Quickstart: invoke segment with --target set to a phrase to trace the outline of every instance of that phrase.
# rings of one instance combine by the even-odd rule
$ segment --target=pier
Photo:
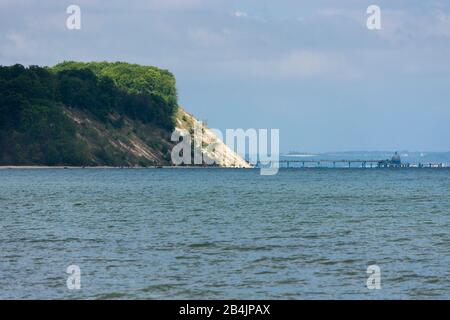
[[[408,163],[393,164],[391,161],[383,160],[347,160],[343,159],[341,160],[279,160],[278,163],[280,167],[291,168],[340,168],[344,167],[351,168],[440,168],[444,167],[443,163],[410,164]]]
[[[354,168],[372,168],[376,167],[380,168],[389,166],[389,164],[384,162],[384,160],[349,160],[343,159],[341,160],[280,160],[279,163],[280,167],[292,168],[292,167],[296,168],[300,167],[301,168],[315,167],[318,168],[322,167],[331,168],[343,167]],[[400,166],[406,166],[408,165],[402,164]]]
[[[442,163],[417,163],[419,164],[402,163],[400,156],[397,151],[390,159],[375,159],[377,160],[369,159],[317,159],[290,159],[273,161],[264,165],[274,166],[272,164],[277,163],[279,168],[322,168],[320,167],[329,168],[440,168],[447,167]],[[256,167],[260,167],[261,163],[258,162]]]

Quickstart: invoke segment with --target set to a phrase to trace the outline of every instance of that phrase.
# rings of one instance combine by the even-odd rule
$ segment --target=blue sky
[[[357,150],[401,150],[450,151],[450,1],[380,0],[305,1],[283,0],[279,1],[257,0],[134,0],[125,1],[71,0],[0,0],[0,64],[9,65],[14,63],[52,65],[64,60],[99,61],[124,61],[157,66],[171,70],[177,78],[180,104],[186,109],[215,128],[280,128],[280,145],[283,152],[294,150],[314,152]],[[65,28],[66,8],[71,4],[80,5],[82,14],[82,30],[69,30]],[[381,7],[382,30],[371,31],[366,28],[366,8],[373,3]]]

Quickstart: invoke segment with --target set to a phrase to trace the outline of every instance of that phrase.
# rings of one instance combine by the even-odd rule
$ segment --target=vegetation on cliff
[[[142,66],[118,62],[114,63],[100,62],[87,63],[73,62],[64,62],[51,68],[45,67],[16,65],[7,67],[0,66],[0,165],[147,165],[168,161],[168,136],[174,127],[177,108],[177,96],[174,77],[170,72],[153,67]]]

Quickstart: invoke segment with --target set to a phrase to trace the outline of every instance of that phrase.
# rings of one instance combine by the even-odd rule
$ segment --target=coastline
[[[64,170],[73,169],[184,169],[200,169],[205,168],[212,169],[210,168],[225,169],[252,169],[254,168],[232,167],[210,166],[149,166],[145,167],[139,166],[132,167],[126,166],[43,166],[38,165],[34,166],[0,166],[0,170],[22,170],[27,169],[25,170],[42,169],[66,169]]]
[[[64,170],[85,169],[89,170],[90,169],[260,169],[256,166],[250,167],[242,167],[220,166],[146,166],[148,167],[136,166],[132,167],[126,166],[62,166],[43,166],[38,165],[34,166],[0,166],[0,170],[34,170],[57,169]],[[317,169],[362,169],[366,170],[371,169],[394,169],[392,168],[379,168],[375,167],[371,168],[354,167],[350,168],[346,167],[304,167],[306,168],[298,167],[292,167],[288,168],[284,167],[280,167],[279,170],[288,169],[296,169],[300,170]],[[413,166],[401,168],[393,168],[396,169],[449,169],[450,166],[444,165],[442,167],[438,167],[434,166],[433,167],[425,166],[423,167]]]

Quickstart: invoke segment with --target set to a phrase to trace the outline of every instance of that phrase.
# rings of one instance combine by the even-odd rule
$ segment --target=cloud
[[[14,31],[7,33],[4,37],[5,41],[2,41],[0,48],[0,56],[4,61],[0,62],[1,65],[6,62],[13,63],[18,63],[36,56],[35,51],[39,52],[39,47],[37,43],[33,40],[29,40],[25,35]]]
[[[226,30],[218,31],[220,32],[215,32],[206,28],[198,27],[192,27],[188,29],[188,33],[189,39],[198,45],[204,47],[217,46],[221,46],[225,45],[226,41],[227,34]]]
[[[439,11],[435,13],[435,18],[436,23],[433,25],[432,30],[431,29],[433,35],[441,36],[446,37],[450,37],[450,15],[442,11]]]
[[[169,69],[184,70],[190,75],[197,74],[191,70],[214,70],[216,77],[233,75],[245,77],[308,78],[355,79],[366,73],[382,77],[387,70],[398,75],[425,72],[441,74],[448,71],[450,63],[444,56],[450,49],[447,41],[441,41],[450,38],[450,15],[446,9],[435,8],[418,15],[420,10],[397,9],[382,5],[382,30],[373,33],[365,27],[366,12],[365,7],[350,1],[337,9],[331,1],[325,5],[311,4],[309,10],[302,10],[297,3],[286,1],[267,10],[257,1],[244,5],[238,2],[235,6],[226,0],[160,0],[134,1],[124,6],[122,1],[112,0],[105,4],[100,0],[77,0],[82,9],[83,28],[81,32],[68,32],[65,28],[65,6],[56,0],[44,1],[34,10],[23,10],[23,4],[39,3],[31,0],[3,0],[10,5],[0,12],[1,37],[4,41],[0,45],[3,61],[31,61],[32,53],[38,63],[54,64],[67,56],[73,59],[104,59],[109,57],[161,65]],[[441,49],[437,54],[426,48]]]
[[[439,38],[450,38],[450,14],[442,10],[434,10],[426,11],[421,14],[415,14],[402,10],[396,10],[382,9],[381,13],[382,21],[382,27],[380,31],[376,33],[380,39],[387,41],[391,44],[398,45],[402,45],[407,42],[413,44],[418,44],[422,45],[424,41],[431,41],[436,40]]]
[[[265,79],[268,81],[294,79],[319,78],[330,79],[352,79],[361,75],[355,65],[344,55],[334,52],[330,52],[310,50],[295,50],[285,54],[281,54],[269,57],[240,57],[228,58],[221,60],[203,61],[201,65],[200,69],[206,72],[242,78],[256,78]],[[196,65],[195,63],[188,65]]]
[[[358,74],[352,65],[344,55],[335,52],[323,51],[298,50],[292,52],[285,56],[284,56],[277,62],[276,67],[280,75],[287,77],[306,77],[323,76],[335,78],[347,78],[356,76]]]
[[[248,17],[248,14],[246,12],[240,11],[236,11],[232,14],[236,17],[239,18]]]
[[[208,2],[218,2],[213,0],[208,1],[202,0],[149,0],[148,3],[150,7],[159,9],[160,10],[178,10],[197,9],[202,7],[208,4]]]
[[[6,35],[6,39],[9,40],[11,45],[12,45],[12,48],[19,50],[24,50],[28,49],[29,45],[29,43],[25,36],[15,32],[11,32]]]
[[[209,8],[219,7],[228,0],[143,0],[141,1],[133,1],[126,4],[130,10],[132,8],[149,9],[159,11],[184,11],[203,10]],[[124,7],[124,2],[121,0],[109,0],[107,7],[120,9]],[[99,6],[104,5],[104,0],[94,0],[95,6]],[[78,0],[87,5],[91,5],[93,0]]]

